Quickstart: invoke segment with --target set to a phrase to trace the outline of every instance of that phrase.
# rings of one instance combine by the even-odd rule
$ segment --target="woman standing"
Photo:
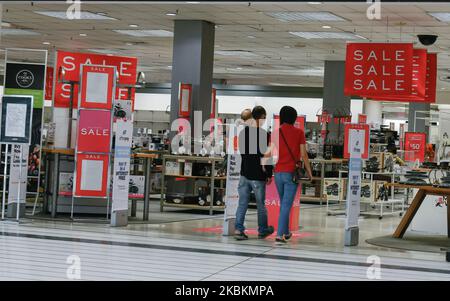
[[[264,157],[271,157],[275,150],[278,154],[278,159],[274,169],[276,186],[280,199],[280,211],[278,223],[278,227],[276,241],[285,243],[290,239],[292,235],[289,231],[289,222],[290,212],[299,185],[293,182],[293,176],[297,163],[302,159],[309,178],[312,179],[312,173],[306,150],[306,141],[304,131],[294,126],[297,116],[297,112],[293,107],[285,106],[280,109],[280,125],[278,133],[274,133],[276,138],[272,144],[268,152]]]

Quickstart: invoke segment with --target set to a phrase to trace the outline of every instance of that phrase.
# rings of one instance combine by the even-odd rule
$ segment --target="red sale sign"
[[[349,95],[378,96],[386,95],[411,95],[412,89],[413,46],[412,43],[347,43],[345,81],[344,94]]]
[[[79,108],[100,109],[111,110],[113,101],[113,90],[115,83],[115,68],[110,66],[92,65],[82,65],[82,74],[80,100]]]
[[[364,131],[363,136],[364,134],[364,140],[362,145],[360,142],[358,143],[361,149],[359,151],[361,154],[361,159],[368,159],[369,155],[369,147],[370,139],[369,141],[370,132],[369,125],[367,124],[357,124],[347,123],[344,127],[344,158],[349,159],[351,156],[349,147],[349,143],[354,131]]]
[[[84,64],[94,65],[115,66],[118,72],[118,83],[125,85],[134,85],[136,80],[137,68],[137,58],[117,56],[112,56],[88,53],[78,53],[62,51],[57,51],[56,54],[55,81],[54,98],[54,107],[69,107],[70,97],[70,84],[66,84],[60,83],[59,73],[58,71],[62,67],[65,71],[64,79],[67,81],[79,82],[80,78],[80,66]],[[128,89],[117,87],[115,94],[124,100],[128,100]],[[78,84],[75,84],[74,89],[74,99],[73,106],[75,109],[78,105]]]
[[[276,186],[274,179],[272,182],[266,186],[266,198],[265,203],[267,211],[268,217],[268,224],[274,226],[275,230],[278,228],[278,221],[280,210],[280,198]],[[293,205],[290,212],[289,225],[289,231],[294,232],[299,230],[300,205],[301,185],[298,185],[297,191],[294,200]]]
[[[108,180],[109,160],[109,155],[103,154],[76,154],[76,175],[74,189],[74,197],[106,197],[107,195]]]
[[[358,123],[364,124],[367,123],[367,115],[365,114],[358,114]]]
[[[53,88],[53,82],[54,76],[53,78],[54,68],[52,67],[47,67],[46,70],[45,92],[45,100],[52,100]]]
[[[107,153],[110,151],[111,139],[111,111],[89,110],[80,109],[79,112],[79,117],[77,137],[77,152],[84,152]]]
[[[425,157],[426,137],[426,133],[416,132],[406,132],[405,135],[404,143],[405,157],[405,161],[412,162],[419,160],[419,162],[423,162]]]
[[[294,126],[300,129],[304,132],[305,130],[306,116],[302,115],[298,116],[297,116]],[[280,116],[276,114],[274,114],[274,120],[273,129],[273,133],[278,133],[278,131],[280,124]]]

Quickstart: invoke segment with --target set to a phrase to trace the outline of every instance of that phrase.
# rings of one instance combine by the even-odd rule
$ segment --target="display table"
[[[45,155],[45,163],[46,169],[45,178],[46,176],[44,191],[48,192],[48,172],[50,156],[52,156],[55,163],[53,172],[54,176],[53,181],[53,188],[51,193],[54,200],[52,203],[51,214],[52,218],[56,218],[57,211],[59,172],[60,155],[70,156],[74,156],[75,152],[75,149],[51,148],[43,148],[42,151]],[[154,159],[159,157],[159,154],[155,153],[132,153],[130,158],[135,158],[144,159],[145,164],[144,165],[145,187],[144,194],[144,207],[143,220],[147,222],[149,215],[149,203],[150,185],[151,167]],[[131,216],[136,216],[136,200],[132,200]],[[47,192],[44,195],[44,212],[47,212]]]
[[[450,196],[450,188],[441,188],[430,186],[426,186],[410,185],[394,183],[389,183],[385,185],[400,188],[404,188],[419,189],[411,204],[409,208],[406,212],[403,218],[395,231],[393,235],[394,238],[402,238],[411,222],[416,214],[419,208],[427,195],[435,195],[447,197],[447,201]],[[450,208],[447,203],[447,235],[450,239]]]

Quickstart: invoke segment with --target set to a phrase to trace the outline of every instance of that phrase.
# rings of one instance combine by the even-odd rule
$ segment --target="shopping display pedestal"
[[[274,177],[271,183],[266,186],[266,200],[265,202],[267,210],[268,216],[268,225],[272,225],[276,231],[278,227],[278,220],[280,212],[280,200],[278,192],[276,186]],[[300,203],[301,185],[298,185],[297,191],[295,197],[293,205],[291,209],[290,216],[289,228],[290,232],[294,232],[299,230]]]
[[[10,218],[16,218],[17,216],[17,202],[8,204],[7,213],[7,217]],[[20,203],[19,214],[19,218],[21,218],[25,217],[26,205],[25,203]]]
[[[116,210],[118,211],[113,211],[111,215],[111,226],[116,227],[127,226],[128,224],[128,210]]]

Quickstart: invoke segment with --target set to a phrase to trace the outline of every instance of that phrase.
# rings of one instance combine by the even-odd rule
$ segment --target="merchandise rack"
[[[379,207],[379,211],[378,209],[377,212],[370,212],[369,210],[361,211],[360,215],[371,216],[378,216],[379,219],[382,219],[384,215],[392,215],[399,214],[401,217],[404,213],[405,209],[405,200],[401,199],[396,199],[394,196],[394,189],[391,189],[391,197],[386,201],[376,201],[374,196],[371,201],[360,201],[360,204],[365,204],[367,209],[368,205],[373,208]],[[374,175],[378,175],[389,176],[391,179],[391,184],[393,184],[395,180],[396,172],[372,172],[362,171],[362,177],[369,176],[370,182],[370,186],[373,187],[374,180],[373,179]],[[327,215],[339,215],[346,214],[346,210],[341,208],[341,204],[346,202],[345,198],[339,202],[339,209],[330,209],[328,199],[327,202]],[[339,170],[339,180],[343,179],[342,174],[349,172],[346,170]],[[401,205],[401,210],[394,210],[395,205]],[[384,207],[388,207],[388,206],[392,207],[390,211],[383,211]],[[376,191],[373,191],[373,194],[376,195]]]
[[[206,157],[183,155],[163,155],[162,170],[161,195],[160,206],[160,211],[163,212],[165,207],[173,207],[189,209],[204,210],[209,210],[209,214],[213,216],[213,211],[223,211],[225,208],[225,206],[217,206],[213,205],[214,201],[214,195],[215,181],[220,179],[220,188],[224,188],[224,182],[226,179],[226,177],[215,176],[215,168],[217,163],[221,163],[224,159],[220,157]],[[180,204],[170,203],[166,202],[165,198],[165,194],[167,189],[165,183],[165,178],[168,177],[184,178],[210,180],[209,184],[211,200],[208,206],[204,206],[193,204]],[[211,176],[204,176],[170,175],[166,175],[166,161],[176,161],[180,163],[191,162],[196,162],[207,163],[211,164]]]

